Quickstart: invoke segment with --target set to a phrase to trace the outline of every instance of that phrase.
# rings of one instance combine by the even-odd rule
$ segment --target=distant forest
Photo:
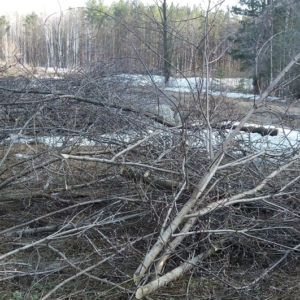
[[[152,5],[145,5],[139,1],[127,1],[121,0],[108,7],[100,1],[90,0],[84,8],[72,9],[51,15],[32,13],[24,16],[17,13],[13,15],[0,17],[0,59],[4,62],[16,60],[33,69],[37,67],[80,68],[87,70],[96,66],[104,67],[115,72],[164,74],[167,82],[168,76],[201,76],[209,71],[209,76],[218,77],[234,77],[251,75],[258,89],[268,84],[291,58],[299,48],[300,38],[299,3],[288,3],[283,0],[239,0],[243,6],[232,7],[225,10],[223,6],[193,7],[173,5],[171,1],[164,0]],[[295,66],[291,76],[297,73],[299,66]]]
[[[145,72],[145,65],[153,72],[163,70],[163,24],[160,7],[154,4],[147,6],[138,1],[132,2],[122,0],[108,7],[96,1],[90,1],[86,8],[73,9],[49,16],[35,13],[22,16],[17,13],[10,16],[2,16],[0,22],[0,57],[2,61],[8,61],[16,56],[24,64],[34,67],[50,67],[67,68],[91,66],[96,63],[115,65],[127,72]],[[204,37],[205,26],[211,26],[209,32],[209,50],[215,57],[222,56],[216,61],[215,65],[221,76],[224,71],[231,73],[239,69],[239,63],[232,60],[230,56],[224,54],[235,45],[227,38],[235,34],[238,23],[237,18],[233,18],[229,12],[214,9],[209,14],[209,20],[205,20],[207,12],[197,7],[177,6],[170,4],[167,8],[167,19],[168,49],[171,65],[180,72],[195,72],[203,65]]]

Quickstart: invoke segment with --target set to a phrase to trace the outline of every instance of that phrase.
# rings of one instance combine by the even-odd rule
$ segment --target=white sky
[[[0,7],[0,16],[16,12],[16,11],[20,14],[26,14],[30,13],[34,11],[38,14],[44,12],[50,14],[56,12],[60,12],[60,6],[63,11],[71,7],[82,7],[86,5],[87,0],[2,0],[2,3]],[[199,0],[168,0],[169,3],[173,2],[175,4],[180,4],[182,5],[187,3],[190,5],[198,4],[202,4],[207,1]],[[228,5],[232,5],[232,3],[236,3],[238,0],[225,0],[224,7]],[[104,0],[105,5],[109,5],[115,1],[111,0]],[[154,2],[154,0],[143,0],[143,2],[150,3]]]

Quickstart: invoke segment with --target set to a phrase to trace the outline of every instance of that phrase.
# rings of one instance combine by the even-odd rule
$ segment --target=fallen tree
[[[300,52],[284,69],[270,85],[266,91],[261,94],[255,105],[246,115],[227,138],[225,139],[218,152],[216,153],[215,158],[209,165],[207,170],[204,174],[202,178],[194,189],[190,198],[185,204],[181,210],[177,215],[170,223],[166,230],[162,232],[157,241],[152,248],[147,254],[135,273],[135,281],[137,285],[145,273],[150,266],[155,263],[155,271],[160,275],[165,263],[171,254],[175,251],[177,247],[182,241],[184,237],[184,233],[187,233],[197,220],[197,215],[188,219],[187,221],[184,220],[187,215],[205,202],[205,198],[201,197],[214,176],[217,172],[226,152],[229,151],[229,147],[237,133],[245,124],[256,109],[277,85],[282,79],[285,74],[300,58]],[[179,276],[188,268],[183,265],[178,273],[177,269],[167,275],[168,279],[164,279],[164,277],[156,279],[156,284],[150,283],[139,288],[135,296],[139,299],[152,292],[162,284],[169,282],[176,279]],[[292,158],[290,162],[281,167],[268,176],[261,185],[256,187],[253,192],[252,190],[242,193],[243,197],[258,192],[265,184],[271,178],[298,161],[299,157],[297,156]],[[173,234],[181,223],[185,223],[180,231],[182,234],[171,240]],[[220,209],[223,206],[217,202],[210,206]],[[162,254],[159,260],[155,261],[156,258],[164,248],[166,249]],[[188,264],[193,264],[200,259],[195,257],[195,262],[191,262]],[[221,201],[225,203],[230,200],[225,199]],[[239,195],[235,196],[238,200]],[[208,211],[213,210],[210,207]]]

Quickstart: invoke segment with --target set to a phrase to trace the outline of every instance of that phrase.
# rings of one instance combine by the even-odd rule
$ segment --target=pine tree
[[[295,55],[299,48],[299,38],[295,38],[299,33],[300,24],[298,15],[299,7],[297,3],[292,4],[279,0],[258,1],[254,0],[240,0],[239,3],[244,7],[233,7],[232,12],[241,17],[239,31],[235,39],[235,48],[229,52],[233,59],[237,59],[242,61],[242,70],[251,70],[253,79],[254,92],[259,93],[266,86],[270,83],[282,67]],[[287,85],[285,89],[287,93],[298,93],[298,85],[294,81],[293,86]],[[288,81],[288,76],[292,76],[298,72],[299,66],[295,65],[285,77]],[[294,10],[290,9],[293,4]]]
[[[263,15],[266,9],[266,4],[265,0],[239,0],[239,4],[243,7],[237,6],[232,7],[232,12],[237,15],[242,16],[238,33],[234,40],[234,48],[228,52],[232,57],[233,59],[242,61],[241,71],[251,70],[253,81],[254,93],[259,93],[262,87],[262,79],[264,75],[262,70],[257,70],[257,59],[260,48],[267,38],[265,30],[263,30],[260,17]]]

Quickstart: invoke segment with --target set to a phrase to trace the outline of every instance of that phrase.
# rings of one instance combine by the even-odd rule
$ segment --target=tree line
[[[5,62],[17,58],[21,63],[32,67],[73,68],[82,67],[87,68],[97,65],[102,67],[107,65],[114,66],[118,72],[135,73],[151,72],[164,74],[166,81],[170,75],[203,75],[205,67],[205,60],[209,61],[210,76],[217,77],[251,74],[257,94],[267,86],[294,55],[299,47],[299,3],[271,0],[240,0],[238,5],[226,10],[209,3],[205,9],[198,6],[177,6],[164,0],[147,6],[140,1],[127,1],[121,0],[106,7],[101,1],[89,0],[84,8],[71,9],[49,16],[33,12],[24,16],[17,14],[0,17],[0,59]],[[280,94],[299,96],[297,81],[291,85],[287,76],[287,81]],[[299,71],[296,64],[291,73],[291,78]]]
[[[1,61],[7,61],[15,56],[24,64],[34,67],[54,67],[63,68],[84,67],[99,64],[114,64],[128,72],[145,72],[145,64],[151,72],[158,72],[164,70],[166,59],[175,73],[193,74],[202,69],[206,36],[204,32],[207,20],[211,26],[209,33],[210,39],[208,47],[205,51],[209,51],[214,57],[222,56],[233,44],[228,38],[237,24],[237,20],[228,11],[212,9],[206,21],[206,11],[200,7],[176,6],[165,1],[161,4],[145,5],[137,0],[133,2],[121,0],[108,7],[96,0],[88,1],[86,8],[73,9],[49,16],[33,12],[24,16],[17,14],[10,16],[2,16],[0,20],[0,57]],[[231,56],[225,55],[214,63],[212,68],[219,76],[223,73],[232,74],[239,71],[240,63],[232,60]]]

